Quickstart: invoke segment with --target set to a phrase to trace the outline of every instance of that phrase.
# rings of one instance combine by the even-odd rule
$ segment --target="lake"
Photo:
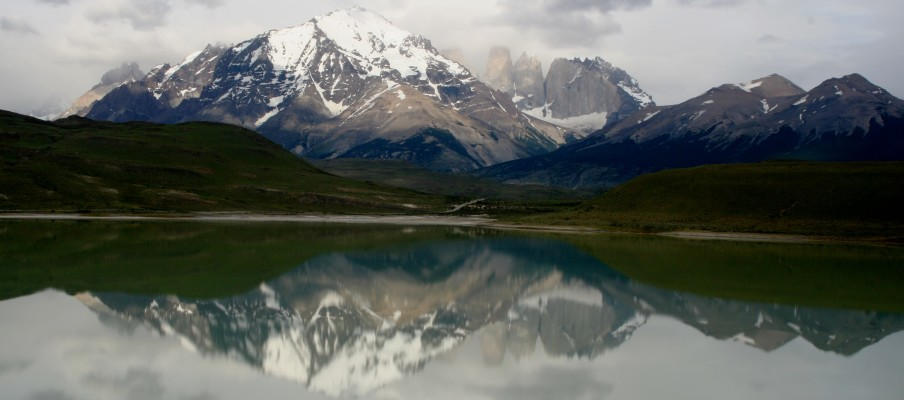
[[[826,244],[781,244],[683,240],[649,236],[524,233],[465,227],[396,226],[275,223],[0,221],[0,386],[3,399],[284,399],[315,398],[438,399],[899,399],[904,391],[904,294],[904,251],[899,247]]]

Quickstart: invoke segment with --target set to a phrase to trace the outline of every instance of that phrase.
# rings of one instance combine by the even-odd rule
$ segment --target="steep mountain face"
[[[640,88],[638,82],[622,70],[597,57],[593,59],[557,59],[553,61],[547,74],[545,84],[545,102],[542,106],[525,110],[526,113],[549,122],[586,132],[590,132],[601,128],[609,121],[617,121],[637,111],[653,104],[652,98]]]
[[[541,61],[535,57],[529,56],[524,52],[515,63],[513,67],[514,95],[513,100],[518,108],[522,110],[533,109],[544,105],[545,95],[545,84]]]
[[[484,77],[485,82],[491,87],[502,92],[509,93],[513,92],[514,83],[513,68],[510,50],[505,47],[498,46],[490,48],[489,56]]]
[[[491,86],[510,95],[519,110],[533,117],[570,130],[569,139],[581,138],[611,122],[615,122],[639,110],[654,104],[652,98],[639,87],[639,83],[624,71],[597,57],[593,59],[555,59],[544,78],[541,60],[523,53],[513,65],[507,47],[495,47],[491,49],[484,80]]]
[[[481,174],[509,182],[550,184],[585,188],[613,186],[639,174],[665,169],[716,163],[752,162],[774,159],[841,161],[904,160],[904,103],[858,74],[828,80],[806,93],[785,78],[773,75],[742,84],[730,84],[714,88],[699,96],[675,106],[647,108],[611,125],[580,142],[562,148],[549,154],[503,164],[483,170]]]
[[[397,28],[381,16],[360,8],[337,11],[291,28],[273,30],[226,49],[211,47],[191,56],[175,67],[161,66],[140,81],[121,86],[100,100],[88,114],[89,118],[118,121],[145,120],[168,123],[196,120],[220,121],[252,128],[297,154],[315,158],[355,157],[403,159],[437,170],[466,170],[546,152],[565,142],[564,130],[521,114],[509,98],[478,81],[464,66],[441,55],[426,39]]]
[[[132,63],[124,63],[119,67],[106,72],[102,77],[100,82],[73,102],[71,106],[58,117],[63,118],[75,115],[83,116],[89,112],[92,105],[105,96],[112,90],[125,83],[140,80],[146,75],[141,70],[137,63]]]

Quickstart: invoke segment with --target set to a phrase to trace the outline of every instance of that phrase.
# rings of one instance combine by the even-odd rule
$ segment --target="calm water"
[[[9,279],[26,286],[29,266],[50,271],[52,282],[75,294],[49,289],[0,301],[0,397],[7,399],[283,399],[348,397],[389,399],[900,399],[904,391],[904,314],[806,307],[725,300],[669,290],[635,281],[561,237],[527,237],[477,230],[408,228],[286,227],[90,225],[7,225],[2,227],[1,260],[19,270]],[[238,268],[279,271],[247,285],[205,275],[205,268],[224,268],[223,275]],[[91,290],[73,270],[57,268],[67,257],[80,273],[95,264],[104,290]],[[151,267],[159,276],[135,274],[133,281],[105,281],[119,268]],[[174,290],[173,294],[143,295],[136,288]],[[224,296],[218,288],[244,288]],[[720,244],[712,244],[705,252],[720,252]],[[141,237],[146,246],[128,245]],[[155,286],[173,280],[182,285]]]

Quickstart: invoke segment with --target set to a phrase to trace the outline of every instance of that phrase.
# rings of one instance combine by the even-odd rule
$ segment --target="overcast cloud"
[[[26,113],[63,106],[99,81],[103,72],[127,62],[137,61],[144,70],[165,62],[177,62],[187,54],[210,43],[235,43],[272,28],[296,25],[331,10],[357,4],[381,13],[404,29],[429,37],[438,48],[460,48],[473,72],[481,73],[489,46],[508,45],[516,56],[523,51],[539,56],[547,66],[553,57],[600,56],[629,71],[660,105],[679,102],[722,83],[745,81],[776,72],[809,89],[828,77],[858,72],[900,97],[904,96],[904,77],[898,72],[904,61],[904,23],[904,2],[897,0],[797,0],[792,2],[780,0],[460,0],[454,1],[400,0],[325,0],[319,1],[275,0],[246,1],[242,0],[5,0],[0,15],[0,49],[5,56],[0,68],[0,108]]]

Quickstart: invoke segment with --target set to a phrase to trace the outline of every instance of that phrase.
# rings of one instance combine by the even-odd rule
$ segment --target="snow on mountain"
[[[495,47],[491,51],[486,77],[489,85],[508,94],[519,109],[530,116],[571,130],[571,138],[581,138],[592,132],[600,129],[608,123],[617,121],[638,110],[654,105],[652,97],[640,88],[638,81],[625,72],[599,57],[592,58],[554,59],[544,79],[540,61],[524,53],[513,66],[507,48]]]
[[[784,77],[775,74],[745,83],[722,85],[677,105],[663,107],[651,106],[613,123],[582,141],[547,154],[497,165],[484,170],[481,174],[508,182],[586,187],[602,187],[615,185],[640,174],[666,169],[717,163],[752,162],[774,159],[797,159],[835,161],[862,160],[901,160],[904,147],[901,125],[904,120],[904,102],[856,74],[829,79],[807,93]]]
[[[169,123],[193,120],[213,120],[241,125],[258,131],[297,154],[317,158],[350,157],[405,159],[434,169],[465,170],[549,151],[564,142],[562,129],[522,115],[511,101],[478,81],[464,66],[440,54],[427,39],[400,29],[376,13],[358,7],[331,12],[294,27],[272,30],[225,49],[210,47],[174,66],[157,67],[145,80],[119,88],[92,108],[90,118],[119,121],[146,120]]]

